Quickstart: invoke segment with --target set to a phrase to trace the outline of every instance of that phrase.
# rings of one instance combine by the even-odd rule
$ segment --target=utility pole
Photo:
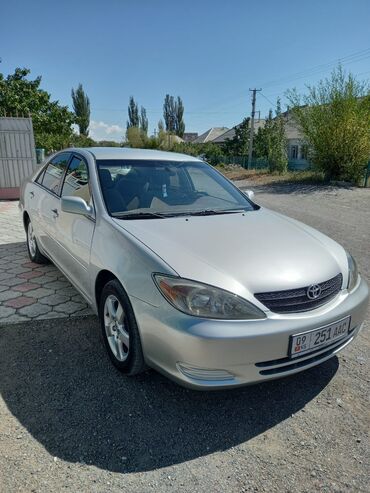
[[[248,169],[250,169],[252,164],[253,143],[254,131],[255,106],[256,102],[256,93],[262,90],[263,89],[259,89],[253,88],[255,89],[250,89],[248,90],[252,92],[252,107],[251,118],[250,133],[249,146],[248,165]]]

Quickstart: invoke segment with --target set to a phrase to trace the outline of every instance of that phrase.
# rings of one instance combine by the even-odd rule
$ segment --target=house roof
[[[191,142],[194,143],[201,143],[212,142],[217,138],[224,133],[229,130],[228,127],[213,127],[208,130],[196,138],[196,139]]]
[[[234,138],[235,134],[235,129],[239,127],[241,123],[228,130],[211,141],[214,143],[223,143]],[[257,130],[265,125],[265,119],[256,119],[254,122],[254,129]]]

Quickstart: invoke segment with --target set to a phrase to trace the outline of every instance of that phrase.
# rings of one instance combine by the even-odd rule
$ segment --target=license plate
[[[331,344],[336,341],[346,336],[348,333],[350,325],[350,317],[347,317],[338,321],[323,327],[298,334],[290,336],[290,341],[289,356],[293,358],[313,351]]]

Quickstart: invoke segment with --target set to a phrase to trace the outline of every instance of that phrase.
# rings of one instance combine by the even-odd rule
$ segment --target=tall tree
[[[182,100],[178,95],[175,105],[175,109],[176,113],[175,118],[175,129],[176,135],[180,136],[178,137],[183,137],[185,130],[185,124],[183,118],[184,112],[184,108]]]
[[[184,112],[184,108],[182,100],[178,95],[177,100],[172,95],[166,94],[163,107],[163,113],[166,131],[170,133],[174,133],[180,137],[182,137],[185,131],[185,124],[183,118]]]
[[[340,65],[332,73],[330,77],[320,81],[316,86],[308,86],[308,93],[302,97],[294,90],[288,91],[287,96],[292,107],[292,113],[301,130],[308,145],[310,160],[319,170],[323,171],[328,179],[346,180],[359,183],[362,178],[370,155],[370,86],[368,82],[359,82],[351,73],[347,74]]]
[[[139,127],[140,125],[140,119],[139,114],[138,105],[135,101],[133,96],[130,96],[129,100],[128,111],[128,115],[127,128],[134,127]]]
[[[163,107],[163,114],[165,125],[166,131],[170,133],[174,133],[176,128],[176,107],[174,97],[169,95],[170,94],[166,94]]]
[[[158,133],[163,132],[164,130],[164,123],[162,119],[161,118],[158,122]]]
[[[88,137],[88,129],[90,121],[90,102],[88,97],[85,93],[82,84],[80,83],[75,91],[72,87],[71,93],[73,105],[74,112],[76,116],[76,121],[79,127],[80,136],[81,135]]]
[[[17,116],[32,116],[36,145],[38,147],[45,148],[47,152],[69,146],[73,133],[71,124],[75,122],[75,115],[65,106],[61,106],[58,101],[52,101],[51,96],[48,92],[40,88],[41,82],[41,76],[37,77],[33,80],[30,80],[26,77],[30,74],[30,70],[25,68],[16,68],[13,74],[6,76],[0,73],[0,115]]]
[[[142,105],[141,107],[141,111],[139,119],[140,121],[140,127],[143,132],[147,135],[148,129],[148,120],[146,112],[146,110]]]
[[[287,169],[288,164],[287,151],[287,142],[285,134],[285,120],[281,110],[280,98],[277,101],[274,118],[272,110],[270,110],[264,126],[258,130],[255,140],[254,147],[254,157],[266,160],[270,171],[273,172],[284,173]]]

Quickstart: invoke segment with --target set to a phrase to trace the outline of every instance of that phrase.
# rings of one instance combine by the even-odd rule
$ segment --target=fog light
[[[234,376],[230,373],[225,370],[211,369],[204,369],[190,366],[186,364],[182,363],[177,363],[177,367],[180,372],[184,375],[190,378],[200,380],[216,381],[220,381],[233,380]]]

